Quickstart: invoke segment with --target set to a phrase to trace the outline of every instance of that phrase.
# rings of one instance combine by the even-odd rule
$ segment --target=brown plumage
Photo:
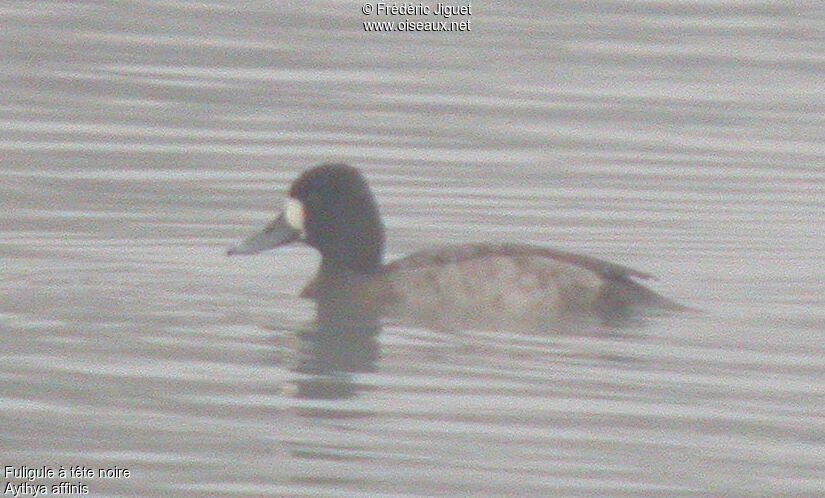
[[[252,253],[300,240],[320,251],[323,260],[318,274],[300,294],[328,307],[344,308],[355,314],[403,316],[432,327],[495,326],[522,322],[532,327],[547,321],[575,315],[618,316],[639,308],[679,311],[689,309],[646,288],[637,281],[654,277],[628,267],[587,256],[541,247],[510,243],[453,245],[420,251],[385,265],[381,263],[384,235],[377,206],[368,185],[358,170],[344,165],[324,165],[305,172],[292,186],[287,211],[260,233],[252,236],[229,253]]]

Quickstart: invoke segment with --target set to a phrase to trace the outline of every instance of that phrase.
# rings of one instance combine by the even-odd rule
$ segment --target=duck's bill
[[[301,238],[302,232],[289,224],[284,214],[282,214],[261,231],[249,237],[235,247],[228,249],[227,256],[242,254],[254,254],[288,244]]]

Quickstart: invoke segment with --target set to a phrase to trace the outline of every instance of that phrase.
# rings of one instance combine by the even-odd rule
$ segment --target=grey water
[[[141,2],[6,1],[0,8],[0,463],[2,485],[83,484],[91,496],[727,496],[822,495],[825,491],[825,122],[825,9],[813,2],[473,2],[470,32],[365,32],[364,20],[403,20],[403,16],[366,16],[358,2],[208,2],[160,0]],[[592,255],[655,274],[654,290],[705,312],[650,317],[615,328],[584,326],[556,334],[479,330],[445,333],[386,321],[370,337],[312,340],[304,333],[316,310],[297,295],[318,266],[318,254],[300,246],[253,257],[225,258],[225,249],[273,218],[290,183],[302,170],[325,161],[342,161],[361,168],[372,184],[388,231],[388,260],[433,245],[463,241],[517,241]],[[129,477],[16,478],[5,467],[127,469]]]

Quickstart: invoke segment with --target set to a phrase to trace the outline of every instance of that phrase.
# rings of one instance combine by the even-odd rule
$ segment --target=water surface
[[[474,4],[470,33],[364,33],[361,4],[350,2],[285,3],[156,1],[143,3],[11,2],[0,11],[3,87],[0,111],[0,466],[129,468],[130,478],[83,480],[92,496],[401,496],[405,495],[728,496],[820,494],[825,487],[824,357],[825,150],[822,40],[825,24],[823,9],[763,2],[553,3]],[[256,257],[227,259],[224,249],[273,217],[291,180],[306,168],[330,159],[362,167],[374,188],[387,225],[389,259],[438,243],[491,240],[533,243],[593,255],[659,275],[656,291],[707,311],[701,315],[652,317],[617,328],[590,324],[553,335],[481,330],[447,334],[386,321],[373,335],[318,340],[304,334],[315,308],[296,296],[319,262],[312,250],[298,247]]]

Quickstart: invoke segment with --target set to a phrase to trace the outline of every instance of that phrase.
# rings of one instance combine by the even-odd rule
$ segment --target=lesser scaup
[[[434,327],[447,323],[492,324],[513,319],[539,320],[585,313],[607,315],[638,307],[677,310],[688,309],[642,286],[635,280],[653,278],[646,273],[595,258],[547,248],[511,243],[453,245],[421,251],[387,264],[383,265],[384,229],[373,194],[359,170],[343,164],[325,164],[306,171],[291,185],[282,214],[263,230],[229,250],[228,254],[252,254],[300,240],[318,250],[322,258],[318,275],[303,289],[302,296],[318,300],[325,296],[343,296],[368,310],[388,314],[411,315]]]

